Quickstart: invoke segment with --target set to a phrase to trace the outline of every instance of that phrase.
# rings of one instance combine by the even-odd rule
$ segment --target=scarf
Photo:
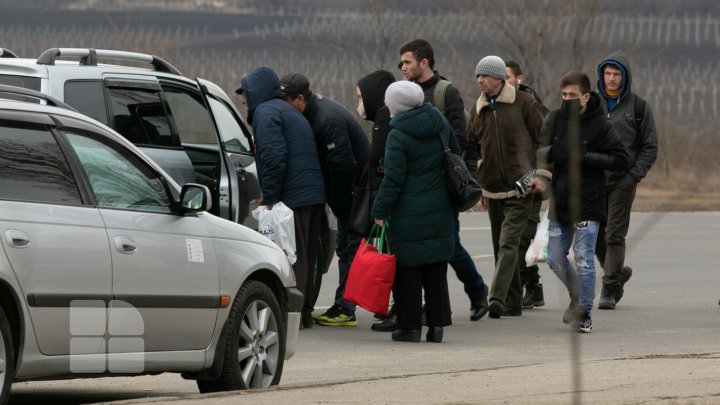
[[[616,90],[611,90],[606,87],[604,87],[604,91],[607,96],[611,98],[618,98],[622,91],[622,88],[620,88]]]

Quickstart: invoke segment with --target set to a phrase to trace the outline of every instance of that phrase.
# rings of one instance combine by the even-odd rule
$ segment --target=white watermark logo
[[[140,313],[137,309],[127,302],[114,300],[106,304],[104,300],[76,300],[71,303],[70,308],[70,372],[75,373],[143,373],[145,364],[144,351],[144,322]]]

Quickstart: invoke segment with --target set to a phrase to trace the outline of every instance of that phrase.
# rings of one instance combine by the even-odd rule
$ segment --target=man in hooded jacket
[[[248,110],[248,121],[253,127],[256,150],[256,163],[262,195],[261,203],[271,209],[273,205],[281,201],[293,210],[295,230],[297,262],[293,265],[298,288],[303,293],[305,301],[302,313],[302,327],[309,327],[313,325],[312,313],[314,304],[314,275],[310,273],[314,269],[319,246],[317,235],[321,232],[322,218],[325,202],[325,187],[313,131],[306,119],[296,110],[280,98],[280,82],[275,72],[267,67],[257,67],[241,80],[241,86],[235,91],[246,99]]]
[[[637,184],[644,178],[656,160],[658,144],[653,115],[649,104],[639,96],[632,92],[632,73],[628,59],[622,52],[615,51],[598,64],[598,92],[601,97],[601,106],[612,122],[624,145],[630,153],[630,164],[626,170],[606,172],[607,190],[607,219],[604,227],[601,227],[596,248],[596,255],[604,270],[603,283],[598,309],[614,309],[624,292],[624,285],[632,275],[632,269],[624,264],[626,249],[626,237],[629,227],[631,209],[636,193]]]

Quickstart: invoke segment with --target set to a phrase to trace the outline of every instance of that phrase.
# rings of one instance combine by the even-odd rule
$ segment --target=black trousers
[[[320,235],[322,223],[322,217],[324,206],[322,203],[315,205],[298,207],[293,210],[294,223],[295,227],[296,247],[297,260],[293,267],[298,288],[304,295],[304,303],[303,312],[312,312],[314,308],[315,292],[315,276],[314,272],[318,255],[318,250],[320,246],[318,235]]]
[[[629,228],[632,205],[635,198],[637,184],[629,174],[616,184],[608,185],[606,197],[607,205],[607,217],[606,222],[600,229],[595,250],[597,258],[604,270],[603,283],[608,284],[620,285],[620,277],[624,266],[626,250],[626,238]]]
[[[425,291],[426,307],[425,305],[427,327],[444,327],[452,324],[450,303],[447,280],[447,262],[442,262],[410,267],[397,266],[393,289],[395,305],[399,328],[406,329],[420,330],[422,326],[422,310],[423,288]]]

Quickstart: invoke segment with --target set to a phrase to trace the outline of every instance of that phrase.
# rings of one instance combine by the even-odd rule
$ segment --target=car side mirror
[[[212,206],[212,201],[209,189],[203,185],[192,183],[188,183],[184,185],[183,184],[180,196],[180,207],[183,212],[198,212],[209,211]]]

